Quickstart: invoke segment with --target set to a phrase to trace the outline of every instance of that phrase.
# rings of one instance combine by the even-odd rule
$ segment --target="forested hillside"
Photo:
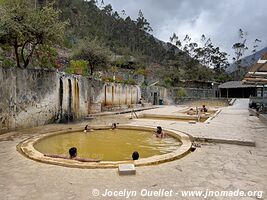
[[[94,1],[70,0],[61,0],[58,4],[59,9],[63,12],[61,13],[62,20],[70,20],[70,29],[68,29],[67,35],[71,43],[86,37],[93,39],[97,38],[101,42],[105,43],[114,53],[121,54],[129,54],[131,53],[139,55],[144,55],[150,57],[153,61],[160,62],[166,57],[166,51],[161,42],[155,39],[152,35],[148,34],[152,29],[140,10],[138,19],[134,21],[129,17],[121,18],[117,11],[113,11],[111,5],[105,5],[101,11],[96,5]]]
[[[140,9],[137,19],[132,19],[126,15],[123,10],[118,12],[113,10],[111,5],[97,5],[95,1],[71,0],[57,0],[51,5],[49,0],[17,0],[28,6],[28,11],[23,11],[30,13],[37,10],[43,10],[50,6],[57,10],[60,21],[66,23],[63,40],[60,44],[46,44],[42,41],[36,44],[35,51],[27,54],[27,51],[32,51],[32,43],[29,42],[21,47],[18,46],[16,56],[14,56],[13,48],[9,48],[9,40],[3,36],[0,52],[0,57],[2,65],[16,65],[13,58],[17,57],[17,67],[20,64],[18,52],[28,55],[27,62],[24,62],[24,67],[48,66],[63,67],[69,73],[77,73],[77,68],[81,68],[82,74],[87,75],[89,74],[94,75],[94,71],[105,70],[114,70],[114,68],[125,68],[133,70],[136,73],[153,76],[155,80],[159,80],[161,84],[169,86],[175,86],[181,80],[205,80],[222,82],[229,79],[229,77],[224,70],[226,66],[224,53],[220,52],[218,47],[213,46],[210,39],[206,40],[205,44],[201,47],[194,43],[189,43],[184,39],[185,44],[182,48],[177,39],[172,43],[166,43],[154,38],[152,28]],[[20,14],[16,7],[16,12],[9,14],[11,16]],[[45,22],[49,20],[42,15],[40,15]],[[56,18],[57,13],[51,15],[52,18]],[[30,32],[36,25],[32,24]],[[17,1],[11,0],[14,6]],[[3,21],[3,26],[7,23]],[[64,56],[64,61],[60,60]],[[11,2],[8,6],[12,6]]]
[[[159,79],[171,85],[175,85],[178,80],[206,80],[225,81],[229,78],[222,68],[218,67],[215,71],[205,67],[195,60],[191,59],[187,51],[180,51],[177,46],[170,43],[165,43],[153,37],[153,33],[152,28],[149,23],[145,18],[143,12],[139,11],[137,19],[132,19],[123,12],[119,14],[118,12],[113,10],[111,5],[102,5],[102,9],[97,8],[95,1],[68,0],[66,1],[59,1],[57,5],[62,12],[61,16],[63,20],[70,20],[70,28],[67,33],[68,39],[72,46],[77,40],[85,38],[96,39],[101,43],[104,43],[111,51],[117,55],[129,56],[133,56],[138,64],[134,67],[143,69],[153,73],[153,71],[159,76]],[[160,64],[161,68],[153,70],[153,65],[154,64]],[[125,66],[120,60],[119,66]]]

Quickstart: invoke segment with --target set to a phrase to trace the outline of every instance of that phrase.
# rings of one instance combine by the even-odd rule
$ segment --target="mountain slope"
[[[72,52],[77,49],[80,42],[87,41],[96,41],[101,46],[105,46],[113,52],[115,58],[108,63],[102,66],[99,70],[108,70],[112,67],[131,69],[133,74],[137,73],[141,73],[146,76],[153,77],[163,85],[177,86],[180,80],[214,81],[221,82],[229,78],[227,74],[222,70],[215,70],[203,65],[198,60],[191,58],[187,51],[182,51],[178,48],[170,43],[161,41],[154,37],[151,33],[151,28],[148,21],[144,17],[140,10],[136,20],[132,20],[129,16],[121,15],[116,11],[114,11],[111,5],[102,5],[101,8],[98,7],[95,0],[88,1],[80,0],[56,0],[54,6],[61,11],[60,19],[63,21],[68,21],[69,25],[65,33],[65,38],[64,47],[68,49]],[[52,0],[38,0],[40,6],[44,5]],[[70,55],[69,59],[75,59]]]
[[[245,69],[256,63],[261,57],[263,54],[267,52],[267,47],[264,48],[258,51],[254,54],[247,56],[241,59],[241,66],[245,68]],[[230,73],[231,73],[237,70],[237,68],[236,64],[232,63],[234,64],[232,64],[228,67],[226,71]]]

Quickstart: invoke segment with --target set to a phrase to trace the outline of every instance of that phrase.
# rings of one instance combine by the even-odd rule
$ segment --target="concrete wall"
[[[162,101],[164,105],[169,105],[174,103],[170,97],[170,93],[167,88],[158,86],[144,86],[146,87],[142,87],[142,97],[148,102],[153,104],[151,105],[159,105],[160,101]]]
[[[103,106],[123,105],[126,105],[137,104],[139,100],[141,97],[141,91],[139,86],[132,85],[128,85],[111,83],[106,83],[103,88],[102,94],[101,97],[101,102]]]
[[[44,72],[39,70],[23,70],[14,68],[8,69],[0,68],[0,112],[0,130],[3,131],[7,129],[13,129],[17,127],[25,127],[41,125],[49,122],[52,118],[56,116],[58,106],[57,95],[57,74],[51,71]]]
[[[91,113],[96,113],[102,111],[104,107],[117,106],[123,107],[123,105],[127,107],[132,104],[137,104],[141,96],[141,91],[139,86],[110,83],[106,83],[77,75],[69,75],[51,70],[45,70],[9,68],[0,68],[0,133],[19,128],[38,126],[54,122],[66,122],[82,118]]]
[[[0,68],[0,132],[4,132],[12,129],[19,128],[38,126],[53,122],[66,122],[82,118],[91,113],[95,113],[112,108],[118,109],[132,107],[139,102],[141,96],[148,102],[157,105],[161,102],[164,104],[173,104],[172,98],[177,101],[177,92],[176,88],[171,89],[167,89],[163,87],[155,86],[148,86],[140,88],[140,86],[111,83],[104,83],[104,82],[77,75],[69,75],[51,70],[45,70],[9,68]],[[214,97],[214,90],[205,90],[185,88],[187,96],[185,97],[201,98]]]
[[[58,115],[60,115],[56,117],[56,120],[63,121],[63,122],[67,121],[71,121],[73,119],[78,119],[83,117],[87,115],[88,113],[88,105],[91,93],[89,81],[87,78],[81,76],[75,75],[67,75],[63,73],[57,73],[58,77],[59,78],[55,81],[58,83],[57,91],[58,111]]]
[[[90,93],[88,81],[86,78],[79,76],[70,76],[50,70],[29,70],[14,68],[0,68],[0,133],[17,128],[21,128],[44,125],[51,122],[68,120],[80,118],[88,114],[88,96]]]
[[[164,105],[168,105],[178,103],[184,102],[188,99],[192,100],[193,99],[204,99],[215,98],[216,96],[216,89],[209,89],[189,88],[182,88],[184,91],[185,95],[184,97],[180,97],[178,96],[178,92],[180,88],[166,88],[158,86],[150,86],[146,87],[142,87],[142,96],[149,102],[157,106],[162,99]]]
[[[182,88],[175,87],[176,88],[170,88],[169,91],[168,89],[170,98],[173,99],[174,102],[178,104],[183,103],[188,101],[204,99],[212,99],[216,98],[216,95],[218,95],[218,92],[216,88],[212,89],[208,89],[190,88],[183,88],[182,89],[184,92],[185,96],[178,96],[182,93],[178,91]]]
[[[193,98],[206,98],[215,97],[216,91],[215,89],[207,89],[191,88],[182,88],[185,92],[186,96],[184,97]],[[179,88],[173,87],[175,88],[171,88],[170,90],[174,97],[178,97],[178,92],[180,88]]]

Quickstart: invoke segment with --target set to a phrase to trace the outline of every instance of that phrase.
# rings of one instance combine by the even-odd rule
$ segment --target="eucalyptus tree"
[[[232,49],[233,47],[234,51],[235,57],[232,58],[235,64],[236,64],[237,70],[240,70],[241,66],[241,58],[248,49],[247,45],[246,44],[247,40],[246,35],[247,37],[247,32],[245,32],[241,29],[238,30],[238,35],[239,37],[237,42],[233,44]]]
[[[204,34],[201,35],[200,43],[193,42],[190,36],[186,35],[181,41],[178,36],[174,33],[172,37],[170,37],[170,41],[185,53],[189,55],[186,68],[187,70],[187,78],[191,78],[196,77],[197,73],[199,78],[204,79],[208,78],[212,80],[212,74],[210,69],[212,69],[215,74],[215,80],[218,75],[225,74],[225,68],[229,65],[227,56],[229,55],[225,52],[221,51],[219,47],[214,46],[210,38],[206,38]],[[200,63],[202,67],[199,66]]]

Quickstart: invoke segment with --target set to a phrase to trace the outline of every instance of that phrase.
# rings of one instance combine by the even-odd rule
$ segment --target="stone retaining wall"
[[[0,133],[19,128],[23,128],[43,125],[49,123],[77,119],[87,115],[88,111],[88,96],[90,93],[88,81],[86,78],[79,76],[72,76],[57,72],[53,70],[47,70],[8,68],[0,68]]]
[[[125,106],[129,107],[133,104],[137,104],[141,96],[141,91],[139,86],[127,85],[123,84],[107,83],[78,75],[70,75],[53,70],[37,69],[2,68],[1,68],[0,69],[0,133],[6,132],[18,128],[23,128],[43,125],[54,122],[69,122],[76,119],[81,119],[91,113],[97,113],[103,111],[105,106],[118,106],[122,108]]]

